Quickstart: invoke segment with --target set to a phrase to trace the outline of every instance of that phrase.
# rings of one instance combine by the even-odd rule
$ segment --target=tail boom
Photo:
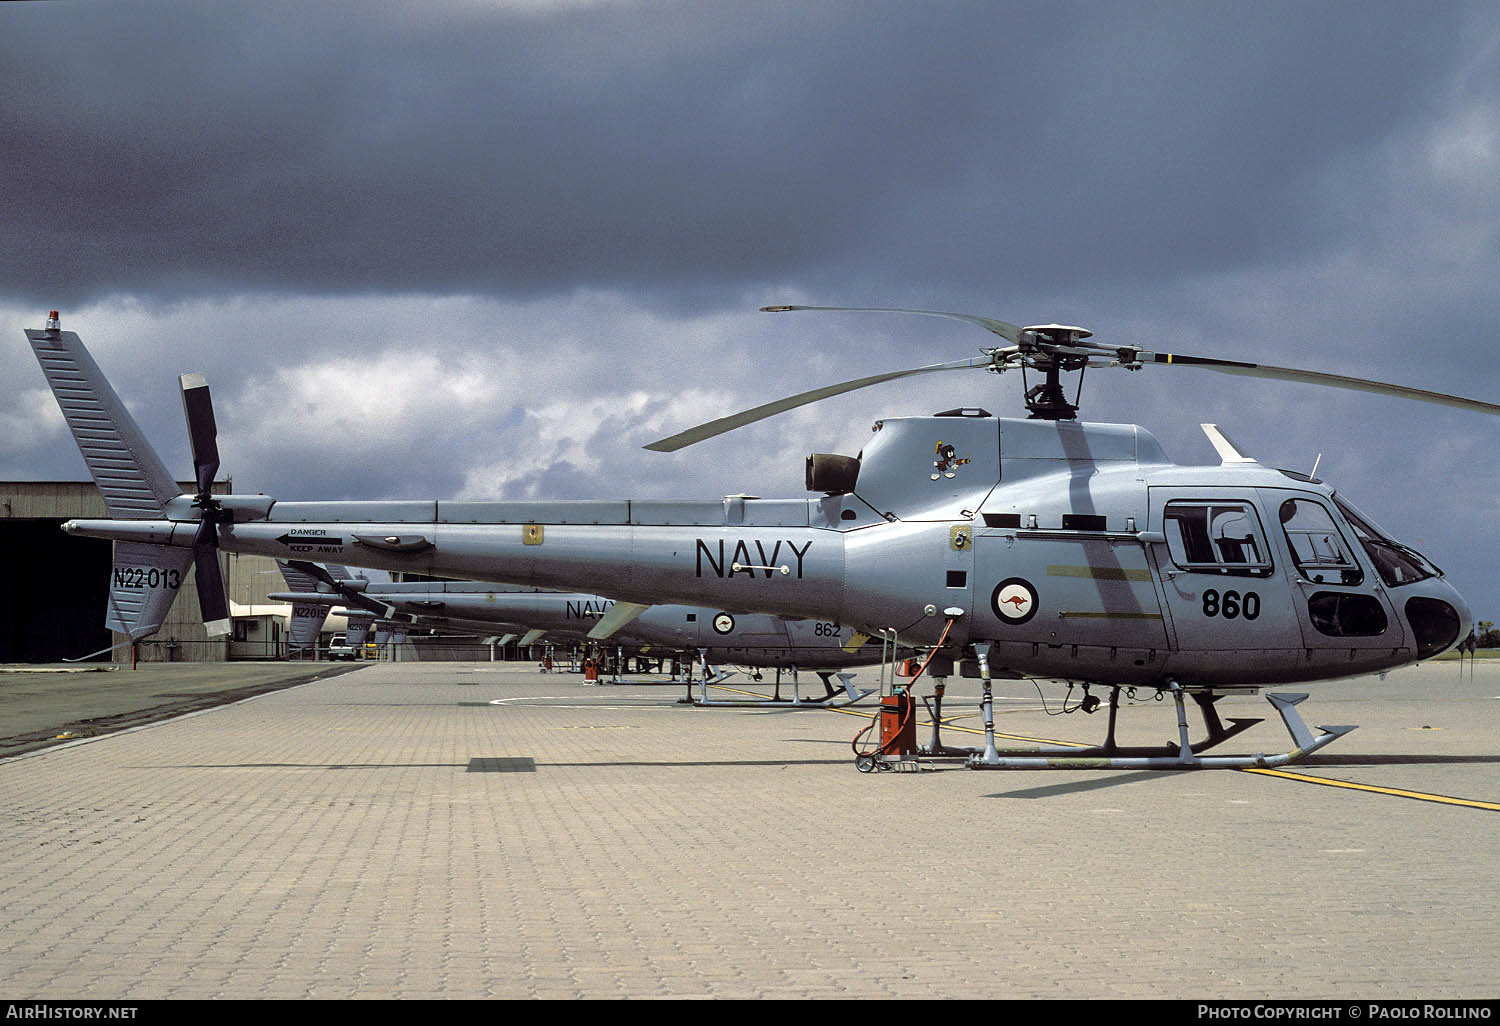
[[[839,531],[795,526],[738,527],[684,524],[478,523],[354,520],[311,522],[296,518],[298,503],[276,503],[276,519],[224,524],[218,540],[223,550],[281,558],[328,560],[355,566],[604,595],[644,605],[667,603],[835,620],[845,600],[845,537]],[[195,521],[74,520],[63,526],[70,534],[190,549],[198,527]],[[378,513],[383,503],[369,503],[367,512]]]

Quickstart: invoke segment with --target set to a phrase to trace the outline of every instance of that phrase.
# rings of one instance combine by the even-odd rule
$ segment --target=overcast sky
[[[225,467],[238,489],[289,498],[799,496],[807,451],[858,452],[874,419],[970,405],[1021,416],[1019,380],[968,373],[927,377],[848,395],[667,456],[640,446],[691,424],[834,380],[972,355],[994,339],[961,322],[851,314],[760,315],[767,302],[928,307],[1031,323],[1082,323],[1105,342],[1352,374],[1500,401],[1494,338],[1500,313],[1500,8],[1492,2],[816,3],[431,0],[421,3],[56,3],[0,4],[0,234],[0,479],[87,476],[21,333],[56,307],[84,339],[172,466],[190,474],[175,375],[202,370],[213,387]],[[1440,563],[1485,619],[1500,619],[1500,419],[1374,396],[1158,368],[1090,374],[1083,394],[1088,419],[1143,423],[1179,463],[1217,463],[1197,424],[1214,421],[1264,463],[1319,472],[1385,527]]]

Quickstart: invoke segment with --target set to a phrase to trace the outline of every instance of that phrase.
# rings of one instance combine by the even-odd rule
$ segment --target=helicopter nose
[[[1473,620],[1470,608],[1458,591],[1445,581],[1438,579],[1423,583],[1429,585],[1428,594],[1412,595],[1404,603],[1404,613],[1416,639],[1418,658],[1425,659],[1434,657],[1448,650],[1468,636],[1473,627]]]

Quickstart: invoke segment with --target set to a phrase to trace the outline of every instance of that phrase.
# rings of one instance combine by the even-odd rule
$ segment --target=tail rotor
[[[197,491],[192,506],[200,511],[200,523],[192,547],[202,620],[210,637],[228,635],[231,625],[230,617],[219,559],[218,525],[226,520],[227,516],[220,502],[212,497],[212,488],[220,463],[216,439],[216,426],[209,389],[202,374],[185,374],[180,376],[183,403],[194,464]]]

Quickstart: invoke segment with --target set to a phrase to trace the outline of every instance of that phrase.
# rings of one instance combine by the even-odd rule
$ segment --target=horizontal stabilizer
[[[342,597],[330,593],[313,591],[301,592],[273,592],[268,593],[266,597],[269,602],[288,604],[295,604],[299,603],[324,606],[330,608],[342,605],[344,601]]]
[[[590,639],[600,640],[609,638],[619,630],[636,619],[649,609],[649,605],[623,601],[617,601],[592,629],[587,634]]]

